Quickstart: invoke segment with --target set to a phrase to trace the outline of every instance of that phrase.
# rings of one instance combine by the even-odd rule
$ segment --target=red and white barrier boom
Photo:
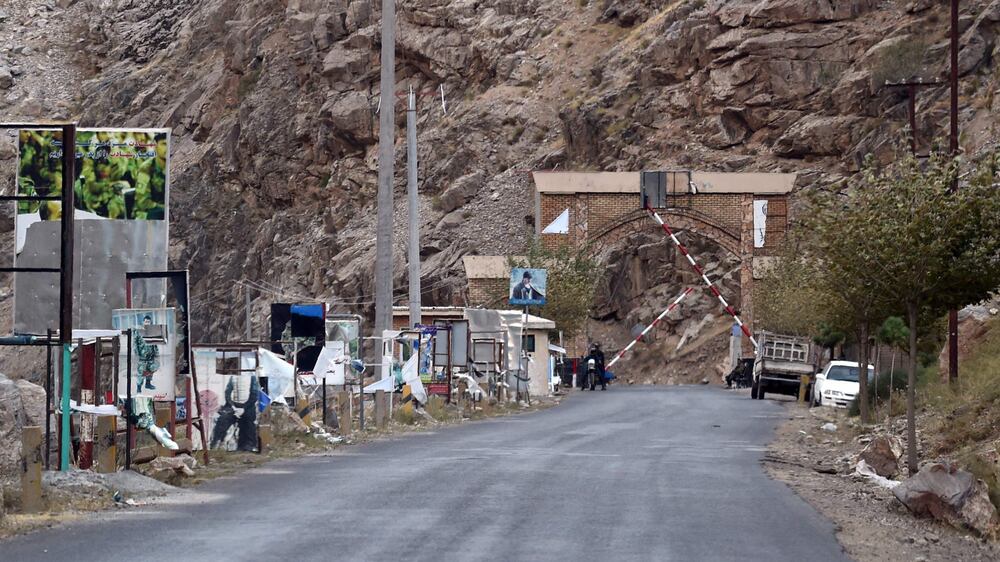
[[[759,346],[747,326],[741,320],[731,305],[729,305],[713,282],[709,280],[701,267],[690,254],[686,248],[678,239],[672,230],[654,210],[647,205],[646,210],[651,214],[655,221],[659,224],[679,250],[687,259],[693,268],[701,277],[704,282],[711,291],[718,299],[723,307],[729,315],[733,317],[737,324],[756,350]]]
[[[631,342],[624,348],[607,364],[606,368],[610,368],[636,344],[668,314],[687,296],[694,291],[694,287],[687,289],[674,301],[670,304],[668,308],[664,311]]]

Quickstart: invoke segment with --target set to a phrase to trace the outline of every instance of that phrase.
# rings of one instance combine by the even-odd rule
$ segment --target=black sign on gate
[[[640,189],[643,208],[667,208],[673,206],[671,198],[682,195],[689,195],[693,193],[690,172],[682,171],[642,171],[640,177]]]

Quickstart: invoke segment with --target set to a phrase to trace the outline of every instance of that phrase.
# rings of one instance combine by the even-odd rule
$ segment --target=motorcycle
[[[607,381],[604,376],[597,367],[596,360],[594,359],[588,359],[586,374],[584,380],[583,388],[585,389],[589,386],[590,391],[594,391],[597,384],[601,385],[602,390],[607,390]]]

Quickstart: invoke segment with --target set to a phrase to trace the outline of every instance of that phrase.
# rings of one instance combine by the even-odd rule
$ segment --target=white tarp
[[[764,247],[765,241],[768,200],[754,200],[753,205],[754,213],[753,218],[754,240],[754,248],[760,248]]]
[[[75,411],[100,416],[119,416],[119,411],[117,407],[113,405],[100,405],[100,406],[88,404],[79,405],[75,400],[70,400],[70,408]]]
[[[293,386],[294,367],[280,356],[263,348],[258,348],[258,355],[259,360],[258,371],[259,376],[268,378],[268,394],[274,403],[287,404],[284,398]]]
[[[567,208],[553,221],[543,229],[542,234],[568,234],[569,230],[569,209]]]
[[[343,341],[328,341],[321,351],[317,359],[313,372],[316,377],[320,379],[325,379],[327,385],[342,385],[346,384],[345,370],[345,363],[351,359],[344,351],[345,346]]]
[[[388,392],[392,392],[394,389],[394,382],[392,376],[388,376],[363,388],[363,392],[366,394],[373,394],[377,391],[382,390]]]
[[[420,353],[414,352],[407,361],[402,368],[402,374],[403,382],[410,385],[413,396],[417,400],[422,404],[427,404],[427,394],[419,375],[419,363]]]

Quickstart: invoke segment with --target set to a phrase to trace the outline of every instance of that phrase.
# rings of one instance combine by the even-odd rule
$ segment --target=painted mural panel
[[[118,330],[132,330],[132,354],[131,391],[134,396],[145,396],[157,401],[175,401],[176,357],[177,335],[174,309],[169,308],[161,309],[119,309],[112,312],[112,328]],[[118,391],[120,395],[125,396],[128,385],[128,338],[123,334],[121,341],[119,360]]]
[[[258,452],[258,419],[261,395],[258,377],[252,366],[256,361],[254,352],[224,352],[211,349],[194,349],[193,354],[200,385],[205,387],[199,391],[198,407],[199,413],[205,421],[210,449]],[[237,369],[248,369],[238,373]]]

